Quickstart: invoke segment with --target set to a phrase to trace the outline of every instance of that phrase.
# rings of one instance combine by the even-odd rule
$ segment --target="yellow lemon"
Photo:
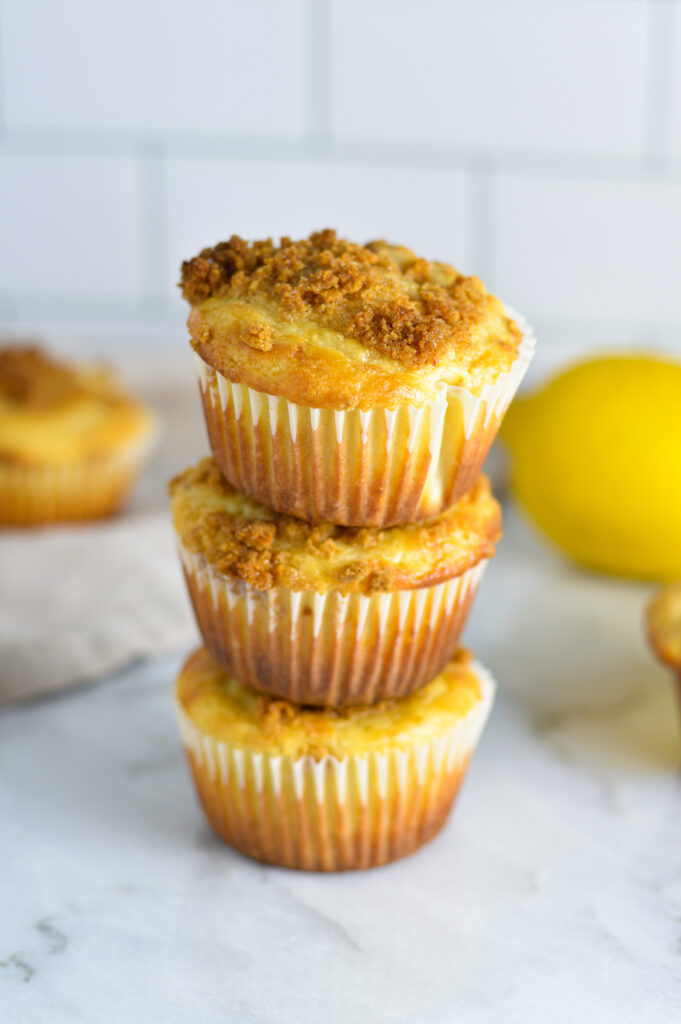
[[[544,533],[574,559],[591,568],[620,575],[663,580],[681,576],[681,362],[653,356],[614,354],[575,364],[532,395],[515,401],[501,429],[512,455],[511,488],[521,505]]]

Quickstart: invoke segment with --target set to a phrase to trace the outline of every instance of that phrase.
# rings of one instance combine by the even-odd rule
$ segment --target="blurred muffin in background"
[[[156,434],[156,420],[150,409],[124,391],[114,374],[107,368],[61,362],[34,345],[11,344],[0,348],[0,525],[27,525],[103,517],[117,512],[129,496]]]
[[[308,520],[354,526],[386,526],[422,521],[451,507],[473,486],[502,418],[532,356],[535,341],[529,327],[486,290],[478,278],[461,274],[449,265],[420,258],[410,249],[381,242],[355,244],[326,229],[305,239],[247,242],[236,236],[183,263],[181,289],[191,308],[188,324],[196,360],[209,439],[222,473],[238,490],[278,512]]]

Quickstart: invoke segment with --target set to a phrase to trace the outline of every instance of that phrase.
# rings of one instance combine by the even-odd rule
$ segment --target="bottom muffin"
[[[462,649],[434,680],[406,698],[342,710],[310,708],[263,696],[241,685],[200,648],[188,658],[176,682],[176,707],[182,737],[200,801],[212,827],[229,844],[257,860],[292,868],[328,871],[375,867],[411,853],[435,836],[445,822],[491,708],[495,687],[490,675]]]

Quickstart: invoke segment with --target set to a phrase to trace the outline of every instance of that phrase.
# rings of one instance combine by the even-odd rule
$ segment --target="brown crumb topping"
[[[407,249],[392,247],[382,241],[362,245],[338,238],[335,231],[326,229],[296,242],[285,236],[277,247],[271,239],[249,243],[235,235],[182,264],[181,288],[184,296],[194,307],[214,295],[230,300],[263,301],[276,307],[283,320],[312,319],[355,340],[410,369],[436,365],[451,348],[468,340],[473,326],[481,321],[496,301],[476,277],[465,277],[446,264],[431,263]],[[268,351],[272,341],[265,324],[263,335],[258,326],[253,337],[253,347]],[[516,343],[521,338],[517,327],[509,320],[508,327]]]
[[[193,548],[211,553],[211,560],[221,574],[242,579],[258,589],[267,589],[286,581],[286,569],[281,556],[283,551],[291,547],[300,547],[313,554],[330,558],[336,551],[334,540],[353,539],[355,535],[362,535],[362,546],[366,549],[379,543],[379,530],[355,530],[331,524],[312,524],[263,508],[262,513],[268,514],[266,519],[240,516],[223,509],[213,509],[206,512],[192,529],[187,539]],[[224,478],[214,460],[210,456],[170,481],[169,488],[172,497],[185,489],[204,488],[216,497],[228,499],[237,495],[236,491]],[[343,571],[357,578],[358,570],[350,566]]]
[[[37,346],[14,344],[0,348],[0,397],[12,403],[37,409],[55,406],[71,398],[84,392],[83,382],[79,374],[66,365],[54,359]]]
[[[214,459],[208,456],[170,481],[169,487],[175,524],[184,545],[191,551],[204,555],[218,572],[263,590],[278,586],[306,589],[319,582],[310,563],[323,567],[325,582],[343,591],[380,592],[405,587],[405,569],[396,567],[385,554],[386,542],[399,531],[403,542],[413,553],[413,567],[408,574],[417,578],[431,569],[447,578],[491,555],[500,534],[499,508],[491,495],[487,479],[481,476],[466,497],[445,514],[422,523],[389,528],[340,526],[328,523],[311,523],[277,513],[239,494],[223,477]],[[454,553],[462,564],[449,563]],[[440,564],[446,551],[445,565]]]
[[[283,699],[259,694],[255,712],[259,730],[267,737],[274,740],[285,730],[301,720],[311,722],[316,719],[322,723],[344,720],[357,720],[366,715],[375,715],[385,712],[394,704],[394,700],[385,700],[364,708],[360,706],[352,706],[341,708],[294,704]],[[325,752],[323,748],[318,749],[310,744],[307,754],[321,760]]]

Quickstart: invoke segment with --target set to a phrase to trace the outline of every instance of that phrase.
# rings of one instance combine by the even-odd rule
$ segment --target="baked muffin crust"
[[[360,245],[339,238],[328,228],[296,242],[284,236],[278,246],[270,240],[249,243],[235,235],[182,264],[182,292],[193,308],[188,321],[193,345],[200,356],[228,379],[314,407],[352,408],[391,407],[404,401],[421,404],[444,384],[461,385],[476,393],[510,368],[518,352],[522,333],[505,312],[501,302],[488,293],[477,277],[466,277],[447,264],[424,260],[408,249],[381,241]]]
[[[0,459],[5,461],[40,464],[94,458],[110,453],[112,448],[146,439],[153,432],[154,418],[146,407],[125,393],[112,372],[102,367],[71,365],[56,359],[36,346],[14,344],[0,348]]]
[[[175,695],[181,707],[198,729],[218,742],[224,741],[245,749],[276,755],[283,754],[295,757],[310,756],[318,760],[325,756],[344,757],[401,745],[408,747],[443,734],[479,703],[482,693],[480,682],[473,669],[470,653],[463,648],[436,678],[414,693],[396,700],[383,701],[371,706],[356,706],[342,709],[310,708],[262,695],[244,686],[214,662],[203,647],[190,656],[178,678]]]
[[[430,586],[456,576],[494,554],[494,544],[500,537],[501,514],[486,477],[480,476],[469,493],[452,508],[437,517],[420,523],[386,528],[356,528],[327,524],[313,524],[276,513],[236,491],[222,476],[213,458],[206,458],[173,479],[169,485],[174,525],[183,545],[192,553],[204,556],[213,568],[225,576],[243,580],[261,591],[279,586],[300,590],[372,593]]]

